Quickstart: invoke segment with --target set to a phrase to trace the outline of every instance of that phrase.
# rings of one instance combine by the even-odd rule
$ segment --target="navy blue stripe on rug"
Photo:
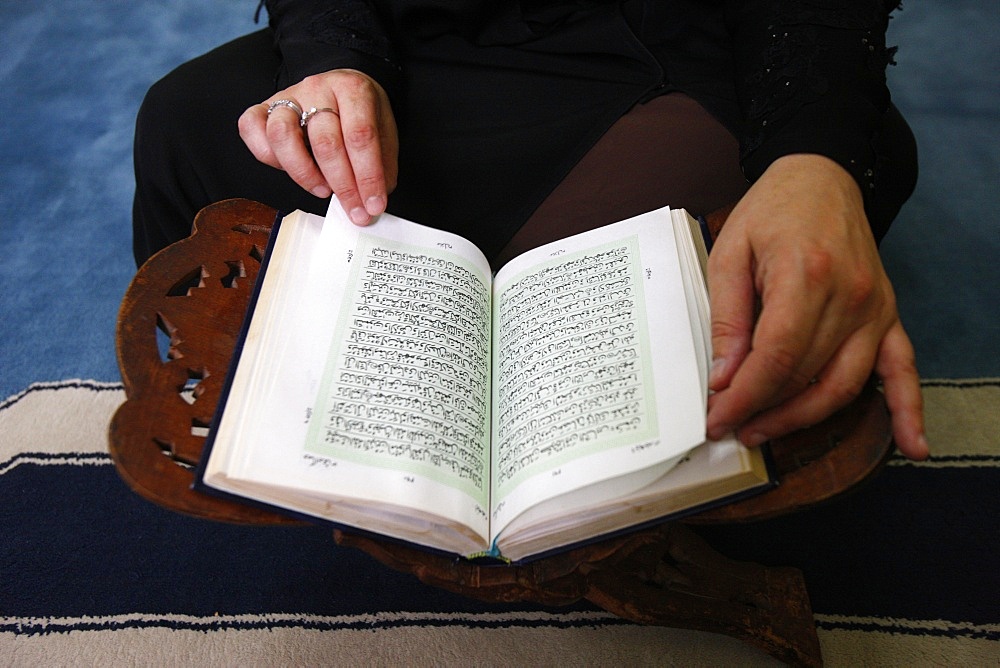
[[[436,628],[457,627],[482,630],[519,628],[540,629],[592,628],[629,625],[633,622],[603,611],[585,612],[444,613],[379,613],[348,616],[328,616],[275,613],[252,615],[197,617],[182,615],[129,614],[111,617],[59,618],[0,618],[0,633],[7,632],[31,636],[43,636],[73,632],[112,632],[124,630],[168,629],[174,631],[222,632],[290,629],[304,631],[380,631],[404,628]],[[820,615],[815,622],[820,631],[839,631],[976,640],[1000,641],[1000,626],[995,624],[982,626],[933,620],[913,620],[842,617]]]
[[[411,576],[383,567],[362,552],[335,546],[328,530],[321,527],[250,527],[221,524],[177,515],[139,499],[120,482],[112,466],[78,466],[22,464],[0,477],[0,562],[19,576],[0,578],[0,614],[9,617],[105,617],[130,613],[211,615],[266,614],[277,610],[319,615],[353,615],[382,611],[471,612],[545,609],[525,604],[486,604],[424,585]],[[875,482],[828,505],[756,525],[699,528],[717,550],[729,556],[777,566],[790,565],[802,568],[816,613],[862,617],[953,620],[977,624],[996,623],[1000,617],[996,595],[1000,588],[997,549],[1000,521],[994,511],[1000,473],[996,468],[924,469],[888,468]]]
[[[333,631],[356,630],[370,631],[412,627],[435,628],[454,626],[479,629],[522,628],[587,628],[597,626],[618,626],[632,623],[624,619],[605,612],[585,613],[514,613],[467,613],[434,615],[421,613],[377,614],[332,617],[328,616],[275,614],[230,616],[190,617],[179,615],[124,615],[119,617],[75,619],[28,619],[0,621],[0,632],[12,632],[25,635],[45,635],[75,631],[111,631],[159,628],[208,632],[289,629],[317,631]]]
[[[1000,379],[994,378],[971,379],[921,379],[921,387],[927,388],[974,389],[984,387],[1000,387]]]
[[[3,475],[20,465],[27,464],[46,466],[67,465],[80,466],[84,465],[107,466],[114,464],[109,455],[101,453],[83,453],[79,452],[63,453],[29,452],[21,452],[4,461],[0,461],[0,475]]]
[[[139,498],[121,482],[112,466],[45,466],[23,463],[0,477],[0,562],[18,577],[0,576],[0,617],[104,617],[136,612],[204,616],[296,610],[300,614],[347,615],[381,611],[470,612],[544,609],[533,605],[486,604],[420,583],[415,577],[390,570],[360,551],[336,546],[329,529],[321,527],[259,527],[222,524],[175,514]]]
[[[827,618],[821,616],[816,621],[817,628],[829,631],[852,631],[870,633],[887,633],[927,637],[952,638],[960,637],[975,640],[1000,641],[1000,626],[995,625],[981,626],[936,621],[932,622],[909,622],[905,620],[889,619]]]
[[[890,467],[868,484],[826,504],[788,516],[754,524],[697,528],[717,550],[729,556],[774,566],[791,565],[802,569],[815,613],[913,619],[942,619],[982,624],[1000,622],[1000,568],[1000,515],[996,512],[1000,479],[1000,469],[990,466],[953,468]]]

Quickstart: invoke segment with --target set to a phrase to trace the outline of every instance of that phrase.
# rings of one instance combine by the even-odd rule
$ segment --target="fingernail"
[[[726,363],[726,358],[718,357],[712,360],[710,369],[709,382],[710,386],[715,384],[720,381],[724,374]]]
[[[930,447],[925,435],[921,434],[918,439],[918,444],[923,447],[925,453],[928,455],[930,454]]]
[[[383,197],[379,196],[372,196],[367,199],[365,203],[365,208],[369,214],[373,216],[381,214],[385,209],[385,201]]]
[[[767,436],[759,432],[755,432],[748,435],[746,439],[741,439],[741,442],[747,447],[754,448],[764,444],[768,440]]]
[[[327,198],[331,196],[332,192],[328,186],[324,185],[320,185],[312,189],[312,194],[317,197],[322,198]]]
[[[733,431],[733,427],[726,425],[718,425],[720,426],[709,427],[707,430],[707,436],[709,440],[719,440],[723,438],[728,434]]]
[[[349,215],[353,223],[357,225],[366,225],[370,218],[368,213],[363,207],[356,207],[350,211]]]

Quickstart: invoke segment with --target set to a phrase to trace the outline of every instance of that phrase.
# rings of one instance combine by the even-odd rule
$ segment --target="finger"
[[[876,374],[882,379],[884,392],[892,420],[894,440],[901,453],[910,459],[923,460],[930,455],[924,429],[923,403],[913,347],[901,324],[898,320],[883,337],[875,363]]]
[[[721,243],[717,243],[708,261],[708,279],[710,302],[712,349],[712,366],[709,379],[710,390],[719,391],[728,386],[736,370],[749,351],[754,322],[755,295],[752,280],[752,256],[748,245],[736,236],[731,243],[725,236],[720,236]]]
[[[850,403],[861,393],[870,377],[874,362],[878,341],[871,341],[867,332],[859,332],[841,346],[816,379],[791,397],[776,406],[758,414],[741,426],[738,432],[739,441],[748,446],[755,447],[769,440],[818,423]]]
[[[354,166],[348,153],[343,137],[340,113],[330,108],[328,112],[318,113],[308,119],[305,130],[310,150],[319,169],[337,197],[339,204],[355,224],[366,225],[371,221],[371,215],[365,208],[359,194]]]
[[[381,125],[379,116],[378,95],[369,82],[364,81],[357,101],[345,114],[342,123],[344,141],[355,176],[359,198],[370,215],[377,215],[384,211],[387,200],[387,179],[384,168],[385,163],[382,145]]]
[[[336,193],[341,205],[355,224],[366,224],[372,216],[382,213],[387,205],[387,185],[379,119],[379,94],[372,82],[363,77],[346,77],[342,80],[336,109],[339,115],[328,114],[316,117],[316,126],[311,121],[308,126],[310,143],[317,163]]]
[[[314,195],[322,198],[329,197],[332,191],[323,174],[319,169],[307,147],[300,122],[300,116],[287,107],[275,107],[274,111],[268,116],[265,127],[267,140],[278,164],[296,183]]]
[[[331,114],[322,114],[309,121],[307,128],[310,147],[315,160],[326,180],[331,186],[344,210],[355,224],[364,225],[370,222],[371,215],[365,207],[358,187],[356,174],[343,137],[342,118]]]
[[[238,121],[238,128],[240,136],[246,145],[257,160],[274,168],[280,168],[280,164],[274,155],[266,135],[266,124],[268,116],[267,112],[268,104],[264,103],[249,107],[241,116]]]
[[[395,190],[398,178],[398,139],[396,135],[396,128],[395,121],[390,108],[386,104],[385,111],[380,116],[382,161],[385,178],[387,195]]]
[[[826,300],[809,293],[798,278],[777,276],[773,282],[777,287],[767,289],[762,298],[763,306],[752,337],[751,349],[734,374],[728,387],[718,393],[710,404],[709,419],[709,436],[716,439],[743,423],[756,413],[779,403],[789,383],[803,387],[808,384],[812,373],[803,369],[803,363],[811,353]]]

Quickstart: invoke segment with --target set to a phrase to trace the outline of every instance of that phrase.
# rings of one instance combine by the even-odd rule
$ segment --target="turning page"
[[[474,526],[486,517],[489,497],[490,275],[487,260],[469,242],[449,234],[383,215],[368,229],[328,219],[330,248],[345,248],[345,238],[355,236],[346,246],[353,249],[351,268],[341,289],[345,297],[336,323],[305,448],[313,456],[351,462],[387,471],[394,481],[407,487],[402,495],[381,499],[388,502],[406,497],[407,507],[432,512]],[[370,489],[376,481],[362,481],[368,496],[378,495]]]
[[[268,276],[256,304],[227,405],[217,430],[213,451],[226,443],[240,444],[230,452],[213,452],[204,476],[207,484],[239,493],[251,490],[257,500],[419,542],[421,521],[434,516],[472,529],[480,547],[488,536],[489,396],[489,265],[482,253],[465,239],[384,215],[370,228],[351,225],[335,202],[326,219],[298,212],[286,217],[269,258]],[[425,541],[436,546],[441,536],[436,534]],[[477,548],[471,543],[462,547],[467,552]]]

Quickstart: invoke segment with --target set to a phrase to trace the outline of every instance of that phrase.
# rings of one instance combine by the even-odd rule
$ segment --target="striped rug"
[[[357,551],[335,547],[326,529],[237,527],[177,516],[135,497],[119,480],[106,452],[105,427],[124,395],[120,384],[70,380],[34,384],[0,404],[0,665],[465,665],[770,665],[770,658],[725,636],[632,624],[584,604],[560,610],[521,605],[487,605],[437,590],[383,567]],[[804,570],[827,666],[1000,665],[1000,468],[1000,379],[925,380],[931,460],[917,464],[897,459],[870,485],[818,509],[758,525],[703,530],[713,545],[726,555]]]

